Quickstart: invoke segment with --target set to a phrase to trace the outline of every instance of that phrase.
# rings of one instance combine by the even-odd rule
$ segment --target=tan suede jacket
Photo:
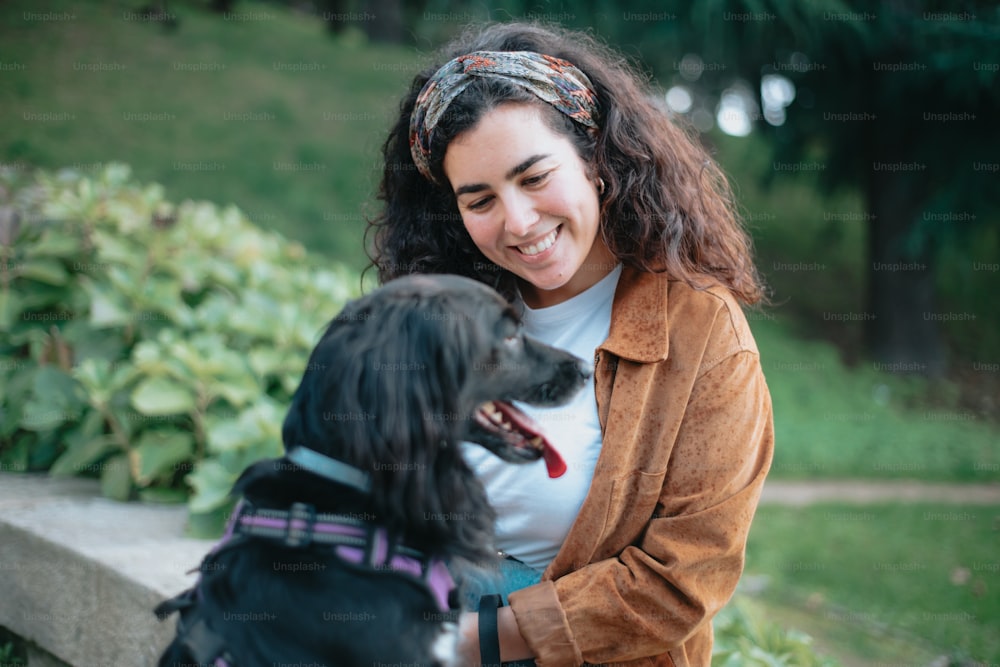
[[[535,653],[538,667],[566,667],[587,664],[696,667],[710,666],[713,639],[711,619],[729,601],[743,568],[747,534],[773,454],[773,429],[770,396],[760,365],[757,349],[742,310],[725,288],[700,291],[661,275],[624,269],[616,291],[609,337],[595,354],[595,392],[604,441],[592,485],[565,542],[538,584],[511,594],[509,599],[521,634]]]

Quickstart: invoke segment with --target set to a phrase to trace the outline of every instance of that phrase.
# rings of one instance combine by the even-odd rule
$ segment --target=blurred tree
[[[698,0],[618,13],[612,40],[636,44],[643,59],[661,73],[670,68],[696,81],[691,86],[743,109],[756,128],[765,131],[774,149],[771,177],[777,172],[814,171],[826,188],[859,188],[867,202],[868,240],[868,308],[860,317],[866,321],[869,354],[886,367],[938,375],[947,368],[938,323],[952,317],[975,317],[975,313],[939,314],[934,299],[935,250],[974,224],[996,224],[1000,216],[1000,10],[992,0],[946,1],[886,0],[880,4],[860,0]],[[676,63],[676,53],[697,54]]]
[[[331,34],[340,34],[349,26],[354,25],[361,29],[370,40],[386,43],[400,43],[404,41],[404,10],[402,0],[319,0],[316,8]]]
[[[403,7],[402,0],[366,0],[362,1],[364,19],[363,26],[368,37],[372,40],[387,43],[400,43],[404,40]]]
[[[210,5],[211,10],[218,13],[225,14],[231,13],[235,7],[236,0],[211,0]]]

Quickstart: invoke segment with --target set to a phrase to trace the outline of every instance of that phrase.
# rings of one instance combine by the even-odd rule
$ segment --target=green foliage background
[[[177,206],[163,199],[163,187],[135,185],[126,166],[113,164],[91,179],[71,170],[55,173],[39,172],[28,179],[9,169],[0,173],[7,230],[14,242],[0,245],[2,266],[0,300],[0,459],[5,469],[100,476],[102,493],[114,499],[184,500],[184,479],[194,490],[189,502],[195,532],[210,531],[229,504],[228,493],[237,476],[250,462],[282,453],[280,429],[286,407],[322,327],[361,286],[357,274],[327,262],[323,267],[297,243],[255,227],[235,208],[187,201]]]

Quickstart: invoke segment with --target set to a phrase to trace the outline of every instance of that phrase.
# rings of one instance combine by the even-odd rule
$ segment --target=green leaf
[[[249,351],[247,358],[251,368],[257,375],[264,377],[273,374],[278,374],[293,367],[292,361],[300,361],[299,359],[290,355],[284,350],[269,346],[258,346]],[[301,362],[300,366],[305,364]]]
[[[102,328],[125,326],[131,321],[131,315],[124,299],[110,287],[93,281],[85,281],[84,286],[90,298],[89,322],[93,327]]]
[[[62,329],[61,333],[65,341],[73,350],[75,359],[82,361],[91,358],[99,359],[117,363],[127,358],[132,345],[130,341],[126,341],[124,330],[120,333],[94,327],[85,315],[67,323]],[[88,313],[90,306],[90,300],[86,294],[82,294],[82,305],[75,310],[84,314]]]
[[[79,413],[86,400],[81,387],[71,375],[52,365],[44,365],[39,368],[34,378],[33,389],[34,394],[37,399],[47,404],[65,411],[69,414]]]
[[[130,177],[132,172],[131,166],[127,164],[119,162],[111,162],[105,166],[104,171],[99,175],[102,181],[110,185],[124,185]]]
[[[24,410],[33,393],[32,388],[35,375],[39,367],[32,361],[20,359],[14,362],[14,372],[5,378],[3,387],[0,387],[0,395],[2,395],[2,410],[0,410],[0,436],[12,436],[20,427],[23,417]]]
[[[0,331],[9,331],[13,325],[17,316],[21,310],[18,301],[18,295],[12,291],[0,290]]]
[[[223,454],[229,452],[259,453],[258,459],[280,455],[281,449],[280,443],[281,439],[281,424],[284,412],[283,407],[265,397],[244,409],[234,418],[227,414],[218,417],[210,411],[206,416],[206,433],[209,450],[214,453]]]
[[[37,242],[29,246],[26,252],[29,257],[78,258],[81,253],[82,247],[81,240],[61,229],[50,228],[41,235]]]
[[[81,361],[73,370],[74,377],[79,381],[88,394],[92,405],[105,405],[110,398],[111,393],[109,385],[110,368],[111,364],[106,360],[87,358]]]
[[[125,388],[138,373],[130,362],[121,362],[113,363],[107,359],[95,358],[84,358],[73,370],[73,376],[80,384],[87,394],[92,405],[105,405],[109,403],[113,394]]]
[[[75,417],[71,415],[62,407],[37,398],[32,398],[23,407],[19,424],[23,429],[38,432],[52,430]]]
[[[193,412],[196,406],[194,393],[189,388],[170,378],[161,376],[149,378],[141,382],[133,391],[131,397],[131,403],[136,410],[144,415],[159,416]]]
[[[18,308],[15,312],[15,320],[19,318],[31,326],[42,326],[47,328],[47,323],[71,319],[76,314],[67,312],[66,308],[68,293],[66,286],[58,286],[41,283],[35,283],[20,290],[18,294]],[[16,328],[16,322],[12,322],[12,327]]]
[[[19,265],[18,273],[20,277],[26,278],[53,285],[60,286],[65,285],[68,281],[69,275],[62,263],[55,259],[42,259],[28,260]]]
[[[145,252],[137,252],[137,247],[135,241],[118,233],[110,233],[106,231],[98,230],[93,233],[93,240],[98,250],[98,259],[101,264],[108,265],[109,269],[113,265],[120,265],[130,267],[136,270],[140,269],[145,260]]]
[[[235,377],[228,377],[215,387],[217,393],[235,408],[241,408],[253,401],[263,393],[263,389],[253,376],[245,373]]]
[[[96,462],[118,449],[117,445],[110,436],[100,435],[78,442],[67,441],[67,449],[53,464],[49,472],[53,475],[76,475],[87,470]]]
[[[104,496],[115,500],[124,501],[129,500],[132,490],[132,480],[129,469],[128,460],[125,455],[117,455],[101,465],[101,491]]]
[[[257,291],[250,291],[245,294],[242,302],[239,307],[231,311],[229,318],[229,324],[234,330],[264,339],[270,338],[273,334],[274,323],[281,321],[280,306],[276,299]]]
[[[190,458],[194,451],[194,439],[192,434],[178,431],[145,431],[140,437],[137,444],[129,453],[132,476],[138,486],[143,487],[152,483],[157,477],[168,472],[173,472],[178,464]]]
[[[190,510],[195,513],[203,513],[212,511],[223,507],[229,500],[232,487],[238,477],[238,473],[230,471],[219,462],[209,459],[199,463],[194,470],[187,478],[188,483],[194,488],[195,492],[189,503]]]
[[[257,425],[244,419],[221,421],[209,428],[207,434],[208,448],[214,452],[222,452],[248,448],[251,443],[262,436],[262,431]]]
[[[36,438],[34,434],[30,434],[22,431],[14,437],[12,446],[6,446],[0,450],[0,463],[5,471],[18,472],[25,472],[29,470],[30,460],[30,448]]]

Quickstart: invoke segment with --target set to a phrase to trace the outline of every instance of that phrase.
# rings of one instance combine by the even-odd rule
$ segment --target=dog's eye
[[[501,335],[505,346],[511,346],[519,344],[522,338],[522,327],[520,323],[512,318],[504,318],[500,324],[500,329],[497,333]]]

